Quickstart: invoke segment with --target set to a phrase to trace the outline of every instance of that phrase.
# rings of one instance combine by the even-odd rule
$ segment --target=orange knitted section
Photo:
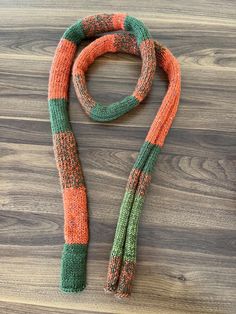
[[[124,21],[127,15],[122,13],[116,13],[118,14],[114,14],[113,17],[112,22],[113,20],[113,26],[115,30],[125,29],[124,28]]]
[[[68,244],[88,244],[88,224],[87,203],[86,190],[84,186],[78,188],[67,188],[63,190],[64,213],[64,217],[65,223],[64,227],[65,243]]]
[[[61,39],[55,53],[54,59],[53,60],[49,78],[48,97],[50,99],[58,98],[62,98],[67,99],[68,97],[68,83],[70,75],[71,66],[76,50],[76,44],[66,39]]]
[[[168,76],[169,84],[168,90],[164,98],[160,108],[150,128],[145,140],[151,143],[162,147],[164,143],[167,134],[173,121],[177,111],[178,107],[181,89],[180,72],[180,67],[178,62],[167,48],[159,49],[156,44],[157,60],[161,60],[161,66]]]
[[[76,75],[80,73],[80,71],[86,72],[89,66],[93,63],[94,63],[95,59],[104,54],[104,51],[109,52],[115,52],[118,50],[117,49],[114,45],[114,35],[110,35],[108,40],[106,36],[100,38],[99,41],[94,41],[94,45],[90,45],[83,49],[79,56],[75,62],[73,68],[73,75]]]

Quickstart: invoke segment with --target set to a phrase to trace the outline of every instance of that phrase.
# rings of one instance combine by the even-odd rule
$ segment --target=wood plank
[[[58,314],[96,314],[99,312],[90,311],[75,309],[74,310],[66,308],[51,307],[47,306],[31,304],[20,303],[8,302],[0,302],[0,308],[3,312],[5,314],[26,314],[30,313],[39,314],[43,313]],[[102,311],[103,314],[109,314],[112,312],[106,312]]]
[[[164,15],[175,18],[182,17],[188,18],[189,17],[194,17],[202,22],[205,17],[205,23],[212,19],[226,23],[234,19],[236,13],[232,10],[235,8],[235,4],[233,0],[228,0],[227,2],[219,4],[217,1],[209,1],[201,0],[197,2],[190,3],[186,0],[182,0],[172,4],[173,3],[164,2],[160,0],[151,1],[144,4],[141,0],[134,3],[125,1],[122,2],[119,7],[120,12],[127,12],[140,18],[143,17],[161,17]],[[63,0],[59,7],[57,1],[46,0],[30,2],[26,0],[22,0],[20,4],[17,0],[13,0],[10,4],[7,0],[2,0],[1,3],[2,8],[8,10],[12,10],[16,15],[25,10],[25,15],[31,11],[35,14],[34,18],[43,11],[48,15],[53,16],[53,14],[59,13],[59,16],[66,16],[70,14],[77,15],[82,17],[89,14],[96,14],[96,12],[114,12],[114,7],[107,3],[107,1],[102,1],[98,4],[96,0],[90,0],[91,7],[88,8],[88,1],[84,0],[80,0],[80,4],[76,3],[71,4],[68,0]],[[48,12],[48,8],[52,8],[53,12]],[[22,25],[25,21],[23,19],[21,23]],[[221,5],[224,4],[223,11]],[[156,22],[158,26],[158,20]],[[67,9],[66,11],[62,9]]]

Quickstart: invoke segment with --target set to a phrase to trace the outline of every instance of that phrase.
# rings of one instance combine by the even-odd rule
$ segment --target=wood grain
[[[0,150],[1,154],[0,207],[0,312],[5,314],[42,313],[129,313],[176,314],[199,313],[234,314],[236,307],[236,155],[235,108],[236,86],[236,5],[234,0],[166,1],[120,1],[118,9],[108,1],[82,0],[78,2],[47,0],[33,1],[1,0],[0,61]],[[181,63],[182,77],[182,93],[179,111],[156,167],[151,185],[148,191],[140,223],[138,245],[138,268],[132,296],[128,301],[118,301],[111,296],[104,295],[103,291],[109,254],[114,234],[118,211],[128,175],[151,123],[165,93],[167,84],[165,75],[159,69],[150,94],[140,107],[121,118],[105,125],[93,122],[84,114],[71,87],[70,116],[76,136],[88,190],[90,225],[90,240],[88,263],[88,287],[83,293],[74,295],[62,295],[58,289],[60,259],[63,242],[63,209],[57,170],[55,165],[47,104],[47,90],[49,70],[56,46],[64,30],[79,18],[96,13],[116,11],[126,12],[143,20],[149,28],[154,38],[169,47]],[[140,72],[141,62],[138,58],[123,54],[107,54],[96,61],[90,68],[87,76],[89,89],[96,100],[106,103],[113,102],[132,92]]]

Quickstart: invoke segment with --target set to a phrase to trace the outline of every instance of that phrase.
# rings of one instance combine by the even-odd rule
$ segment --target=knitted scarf
[[[166,72],[169,82],[167,92],[142,145],[129,176],[121,206],[113,244],[110,255],[105,291],[114,292],[119,297],[129,296],[135,272],[137,245],[138,224],[144,201],[145,194],[157,159],[174,118],[178,107],[180,95],[180,68],[178,62],[168,49],[152,39],[150,34],[144,24],[135,18],[125,14],[101,14],[87,17],[78,21],[66,30],[57,47],[51,68],[49,82],[48,101],[55,157],[59,173],[64,205],[64,232],[65,242],[62,254],[61,271],[61,290],[65,292],[77,292],[83,290],[86,285],[86,266],[88,243],[88,220],[87,197],[85,183],[80,162],[77,144],[68,115],[69,97],[68,93],[71,71],[77,96],[84,111],[93,120],[103,122],[114,120],[138,105],[146,96],[150,90],[156,69],[156,63]],[[133,94],[120,101],[107,105],[97,103],[88,92],[86,85],[85,75],[88,68],[94,61],[98,57],[107,52],[122,52],[140,56],[142,60],[141,73]],[[74,60],[78,46],[83,39],[118,30],[123,30],[123,32],[108,34],[97,39],[81,51],[78,57]]]

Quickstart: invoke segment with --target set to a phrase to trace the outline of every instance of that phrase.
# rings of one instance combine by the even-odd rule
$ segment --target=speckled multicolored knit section
[[[122,297],[130,295],[135,271],[137,244],[138,223],[144,201],[144,196],[151,179],[151,175],[159,153],[177,110],[180,94],[180,71],[178,63],[168,49],[161,46],[156,42],[152,40],[150,34],[143,23],[134,18],[124,14],[101,14],[84,18],[73,25],[65,32],[57,47],[50,72],[48,99],[55,156],[63,194],[64,212],[64,229],[65,243],[62,255],[61,282],[61,290],[65,292],[75,292],[83,290],[86,284],[86,265],[88,241],[88,217],[86,188],[81,167],[77,145],[68,116],[68,92],[70,76],[77,47],[83,39],[106,32],[119,30],[130,31],[134,34],[122,33],[103,36],[93,42],[83,50],[74,62],[73,71],[73,77],[76,93],[85,112],[95,121],[108,121],[118,118],[139,104],[147,95],[151,87],[157,63],[161,66],[168,75],[169,85],[167,93],[146,137],[129,177],[121,207],[109,263],[106,287],[106,291],[116,291],[117,296]],[[116,52],[118,51],[124,52],[141,56],[142,62],[141,73],[133,93],[122,100],[107,106],[96,102],[90,95],[86,86],[85,74],[88,68],[97,57],[107,52]]]

